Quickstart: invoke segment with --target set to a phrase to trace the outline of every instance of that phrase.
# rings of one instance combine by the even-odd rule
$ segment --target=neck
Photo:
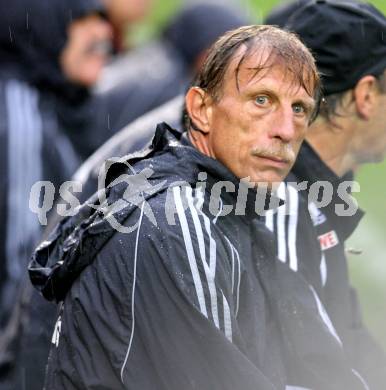
[[[125,39],[124,39],[126,31],[125,25],[112,24],[113,32],[113,48],[115,53],[120,53],[124,51],[125,49]]]
[[[215,158],[211,150],[208,146],[207,137],[209,136],[198,131],[194,131],[190,130],[189,132],[188,130],[188,137],[193,146],[197,149],[203,154],[210,157]]]
[[[355,169],[357,164],[351,149],[353,129],[348,126],[348,118],[340,118],[333,124],[323,119],[319,118],[310,127],[306,140],[312,147],[323,161],[336,175],[340,177],[350,171]]]

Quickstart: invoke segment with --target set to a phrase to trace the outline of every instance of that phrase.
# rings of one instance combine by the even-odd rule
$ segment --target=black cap
[[[384,15],[370,4],[351,1],[325,0],[319,0],[310,2],[297,11],[289,19],[285,29],[296,32],[315,56],[318,68],[322,76],[323,89],[325,95],[341,92],[352,88],[365,75],[379,76],[386,69],[386,19]]]

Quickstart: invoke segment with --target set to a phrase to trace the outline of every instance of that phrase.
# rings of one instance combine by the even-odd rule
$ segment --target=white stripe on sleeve
[[[310,285],[309,286],[314,296],[317,306],[319,314],[327,327],[329,331],[342,347],[342,342],[335,329],[327,313],[314,288]]]
[[[219,324],[218,307],[216,287],[215,283],[216,263],[216,244],[211,235],[210,226],[210,222],[207,216],[201,214],[204,219],[205,227],[209,241],[209,266],[206,259],[205,243],[203,231],[197,210],[194,205],[194,200],[192,196],[192,187],[185,187],[186,195],[190,212],[192,216],[199,247],[200,256],[204,269],[210,295],[212,316],[213,316],[213,320],[217,328],[219,328]]]
[[[232,327],[230,310],[229,305],[224,294],[222,294],[223,301],[224,317],[224,329],[226,337],[232,342]]]
[[[326,259],[324,253],[322,252],[320,267],[321,280],[323,288],[326,284],[327,280],[327,268]]]
[[[187,253],[190,268],[192,275],[195,288],[201,313],[206,317],[208,317],[206,306],[204,293],[201,280],[198,269],[190,234],[189,228],[184,209],[182,204],[181,195],[181,188],[176,186],[177,187],[173,187],[173,191],[174,199],[178,216],[181,226],[184,241]]]
[[[299,197],[298,193],[294,187],[288,186],[289,194],[289,198],[288,200],[290,213],[289,214],[288,239],[289,263],[290,268],[295,271],[299,270],[298,269],[297,246],[297,236],[298,214],[298,207]]]
[[[277,255],[280,261],[285,263],[287,256],[286,233],[286,205],[281,205],[277,210],[277,242],[278,248]],[[286,200],[286,185],[283,181],[279,186],[277,192],[279,198]]]
[[[224,234],[224,236],[226,240],[227,241],[232,253],[232,268],[233,273],[232,278],[232,294],[234,291],[233,292],[234,283],[234,273],[236,268],[233,265],[234,260],[236,259],[237,261],[237,272],[238,276],[237,276],[236,297],[236,301],[235,316],[237,316],[239,308],[239,297],[241,277],[241,269],[240,258],[239,254],[237,250],[227,237]]]
[[[272,209],[269,210],[268,209],[265,215],[265,223],[267,228],[272,232],[274,232],[274,210]]]

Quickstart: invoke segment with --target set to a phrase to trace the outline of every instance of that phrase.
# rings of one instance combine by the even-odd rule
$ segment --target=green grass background
[[[367,165],[360,169],[356,178],[360,185],[361,190],[356,196],[361,207],[366,211],[366,215],[359,227],[349,241],[348,246],[363,251],[361,255],[351,256],[349,262],[352,284],[357,288],[362,306],[365,321],[377,339],[386,347],[386,162],[375,165]],[[131,35],[135,42],[140,42],[146,40],[157,32],[179,8],[184,2],[180,0],[154,0],[154,8],[144,24],[134,29]],[[261,22],[263,18],[273,7],[281,2],[280,0],[269,1],[259,0],[239,0],[240,7],[257,23]],[[386,0],[369,1],[385,13],[386,9]]]

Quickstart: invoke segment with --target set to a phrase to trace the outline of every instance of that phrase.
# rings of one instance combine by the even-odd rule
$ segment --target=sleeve
[[[5,284],[6,280],[7,273],[6,250],[6,231],[7,209],[7,190],[0,191],[0,234],[2,238],[0,245],[0,305],[2,304],[3,298],[2,290]],[[2,189],[7,189],[7,180],[8,176],[6,160],[7,152],[6,147],[7,143],[6,128],[5,130],[4,116],[2,116],[3,119],[0,119],[0,146],[1,150],[0,155],[0,184]]]
[[[1,372],[0,388],[7,387],[6,382],[11,381],[13,385],[20,384],[18,375],[19,367],[21,331],[25,321],[26,305],[25,293],[23,284],[26,278],[26,268],[28,260],[34,245],[37,241],[41,231],[38,219],[29,208],[31,186],[41,179],[43,167],[41,154],[43,123],[42,113],[39,106],[39,96],[37,92],[24,83],[15,79],[1,79],[0,84],[0,183],[1,188],[0,197],[0,270],[0,359]]]
[[[14,304],[14,298],[18,293],[19,285],[25,274],[25,270],[33,245],[37,242],[40,232],[39,222],[29,207],[31,186],[41,179],[42,165],[41,151],[42,139],[42,118],[39,106],[39,94],[17,79],[0,82],[0,146],[1,173],[0,184],[2,189],[0,197],[0,232],[2,240],[0,246],[0,287],[1,291],[0,314],[3,323],[7,321]]]
[[[238,331],[231,288],[230,259],[226,258],[225,251],[214,225],[204,216],[191,209],[183,210],[178,208],[174,227],[165,221],[154,226],[142,208],[125,226],[138,225],[130,234],[116,233],[99,254],[94,263],[84,271],[67,296],[57,324],[49,361],[46,388],[65,389],[104,389],[179,390],[184,389],[217,390],[271,390],[275,388],[237,345]],[[153,207],[154,214],[159,217],[165,210],[159,212]]]

